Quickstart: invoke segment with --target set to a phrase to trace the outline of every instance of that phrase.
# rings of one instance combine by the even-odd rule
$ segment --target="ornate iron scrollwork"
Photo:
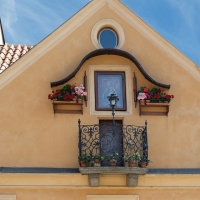
[[[99,127],[99,125],[81,125],[80,119],[78,122],[79,132],[79,145],[78,143],[79,150],[79,154],[87,154],[91,156],[95,154],[99,154],[103,155],[112,153],[117,150],[119,154],[118,161],[119,163],[123,163],[123,157],[126,155],[131,155],[136,152],[137,152],[148,160],[148,151],[147,128],[147,122],[145,122],[145,126],[126,125],[116,124],[111,124]]]

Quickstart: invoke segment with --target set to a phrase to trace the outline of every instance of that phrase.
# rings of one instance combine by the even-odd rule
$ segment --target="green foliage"
[[[145,156],[142,156],[140,160],[140,163],[144,162],[149,163],[153,161],[147,160]]]
[[[85,163],[89,163],[90,161],[90,156],[89,156],[86,154],[80,154],[82,155],[78,156],[78,161],[80,162],[81,161]]]
[[[99,154],[96,154],[92,156],[92,160],[94,161],[95,160],[101,161],[104,160],[104,156],[103,156]]]
[[[125,155],[123,156],[124,162],[128,162],[128,157],[130,156]]]
[[[138,89],[138,94],[137,98],[138,100],[145,99],[150,99],[150,102],[156,103],[161,102],[167,102],[169,103],[174,97],[174,95],[172,95],[166,94],[164,90],[159,88],[154,88],[150,89],[145,86],[141,86],[139,90]]]
[[[116,161],[117,160],[119,155],[117,151],[115,151],[111,154],[109,154],[104,157],[109,161],[112,160]]]
[[[139,153],[137,152],[135,152],[135,153],[129,156],[128,157],[128,161],[134,161],[132,160],[140,161],[141,158]]]

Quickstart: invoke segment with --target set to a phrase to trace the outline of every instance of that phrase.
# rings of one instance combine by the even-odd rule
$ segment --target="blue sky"
[[[0,0],[0,16],[2,21],[5,40],[7,43],[22,44],[28,44],[35,45],[63,23],[70,17],[89,2],[89,0],[15,0]],[[200,0],[120,0],[161,35],[195,63],[200,67]]]

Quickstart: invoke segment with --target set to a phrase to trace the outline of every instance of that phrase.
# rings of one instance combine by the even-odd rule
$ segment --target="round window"
[[[107,28],[102,30],[101,30],[98,35],[98,39],[99,43],[102,48],[116,48],[118,44],[118,37],[115,31],[111,29]]]

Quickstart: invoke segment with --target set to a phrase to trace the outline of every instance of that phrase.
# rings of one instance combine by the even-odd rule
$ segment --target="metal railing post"
[[[78,146],[79,150],[79,157],[82,153],[81,142],[81,125],[80,127],[81,122],[79,118],[78,120],[78,124],[79,132],[79,142]]]

